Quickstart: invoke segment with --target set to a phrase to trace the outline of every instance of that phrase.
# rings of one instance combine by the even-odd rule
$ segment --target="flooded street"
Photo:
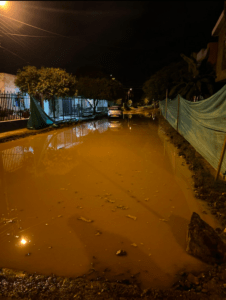
[[[0,241],[1,247],[0,266],[32,272],[74,277],[83,275],[93,268],[98,271],[103,272],[108,279],[130,279],[132,275],[137,277],[143,288],[154,287],[168,287],[175,281],[175,274],[186,269],[187,271],[205,269],[206,265],[186,253],[186,231],[192,212],[196,212],[209,224],[215,228],[218,226],[210,215],[202,213],[206,209],[203,203],[193,197],[191,173],[182,158],[178,156],[174,146],[169,143],[155,120],[133,115],[120,120],[103,119],[18,140],[0,144],[0,210],[1,222]],[[127,256],[116,256],[118,250],[127,251]]]

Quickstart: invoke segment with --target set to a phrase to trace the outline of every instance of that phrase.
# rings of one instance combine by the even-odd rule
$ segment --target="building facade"
[[[225,10],[223,10],[219,18],[212,31],[212,36],[214,37],[218,37],[218,45],[217,54],[216,73],[216,77],[215,81],[218,82],[222,82],[226,81],[226,25],[225,14]]]

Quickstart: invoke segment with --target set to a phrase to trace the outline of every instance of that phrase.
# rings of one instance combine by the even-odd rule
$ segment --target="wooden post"
[[[215,181],[217,180],[220,172],[221,167],[225,152],[226,146],[226,135],[225,137],[224,142],[221,153],[220,159],[218,165],[217,171],[215,179]]]
[[[179,117],[179,111],[180,101],[180,97],[178,93],[178,105],[177,118],[177,133],[178,131]]]
[[[167,102],[168,92],[168,88],[166,91],[166,98],[165,111],[165,119],[167,119]]]

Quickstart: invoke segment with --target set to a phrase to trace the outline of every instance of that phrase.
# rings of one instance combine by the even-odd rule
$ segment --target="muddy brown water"
[[[175,274],[184,270],[188,271],[205,270],[208,266],[186,253],[186,231],[192,212],[196,212],[208,223],[215,228],[219,226],[211,215],[202,213],[206,208],[203,203],[193,197],[191,173],[182,158],[178,156],[177,151],[164,135],[155,119],[129,115],[119,120],[105,119],[89,122],[69,128],[12,141],[0,145],[0,243],[1,247],[0,266],[31,272],[73,277],[80,276],[93,268],[101,272],[105,271],[105,276],[109,279],[129,279],[132,275],[136,275],[143,288],[151,287],[168,288],[175,280]],[[116,252],[121,249],[127,252],[127,256],[116,256]]]

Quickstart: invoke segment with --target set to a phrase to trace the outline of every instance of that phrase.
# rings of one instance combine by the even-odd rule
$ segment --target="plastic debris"
[[[115,207],[117,208],[121,208],[119,209],[125,210],[129,208],[130,207],[126,207],[122,205],[118,205],[118,206]]]
[[[127,215],[127,217],[132,219],[135,220],[137,219],[137,217],[129,215]]]
[[[89,220],[84,218],[85,217],[81,217],[79,218],[78,219],[78,220],[82,220],[82,221],[90,223],[94,221],[93,220]]]
[[[15,238],[19,238],[20,237],[16,235]]]
[[[127,252],[123,250],[118,250],[116,253],[117,256],[123,256],[127,255]]]
[[[116,203],[114,202],[116,201],[112,200],[107,199],[106,202],[112,203]]]
[[[100,231],[96,231],[98,232],[94,235],[98,236],[102,234],[102,232]]]

